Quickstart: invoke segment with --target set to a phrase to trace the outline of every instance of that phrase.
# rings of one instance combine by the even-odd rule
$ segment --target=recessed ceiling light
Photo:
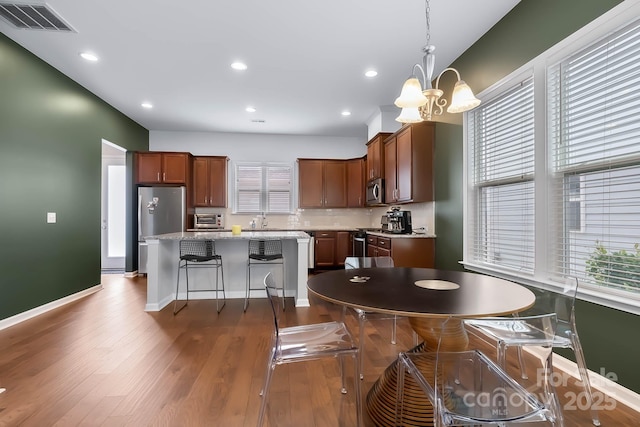
[[[153,108],[153,105],[151,103],[147,102],[143,102],[142,104],[141,102],[141,106],[144,108],[149,109]]]
[[[89,52],[83,52],[79,55],[85,60],[93,62],[98,61],[99,58],[94,54]]]
[[[235,62],[231,64],[231,66],[233,69],[242,71],[247,69],[247,65],[241,62]]]
[[[346,111],[346,110],[342,112],[341,115],[344,116],[350,116],[351,114],[351,112],[350,111]]]
[[[374,77],[378,75],[378,72],[374,70],[369,70],[365,72],[365,76],[368,77]]]
[[[247,112],[251,113],[256,112],[256,109],[253,107],[252,106],[248,106],[245,110]]]

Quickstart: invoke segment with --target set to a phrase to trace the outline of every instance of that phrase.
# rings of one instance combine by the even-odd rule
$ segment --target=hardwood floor
[[[0,387],[7,390],[0,394],[0,426],[254,426],[257,420],[261,388],[272,327],[272,316],[266,299],[254,299],[245,314],[242,310],[242,300],[229,300],[219,316],[215,311],[215,301],[193,301],[175,317],[171,306],[158,313],[145,313],[146,282],[144,278],[128,279],[114,275],[104,275],[103,280],[104,289],[80,300],[0,332]],[[355,415],[351,365],[346,363],[349,394],[341,395],[338,364],[330,359],[276,367],[270,393],[266,426],[355,426]],[[389,343],[390,323],[385,321],[368,321],[365,360],[365,379],[362,383],[363,396],[378,376],[395,358],[398,352],[412,347],[412,337],[408,322],[402,318],[398,324],[397,346]],[[289,303],[282,319],[285,326],[338,319],[342,308],[313,299],[311,308],[295,308]],[[637,425],[638,414],[618,404],[615,410],[601,412],[602,426]],[[590,426],[588,412],[572,411],[566,415],[568,426]],[[357,333],[356,319],[349,319],[349,326]],[[366,425],[372,424],[364,411]],[[582,391],[578,386],[567,390]]]

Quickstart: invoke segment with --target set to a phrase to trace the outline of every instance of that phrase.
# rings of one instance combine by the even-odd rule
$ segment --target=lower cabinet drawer
[[[391,248],[391,240],[390,238],[386,238],[378,237],[377,242],[377,246],[380,248],[384,248],[390,250]]]

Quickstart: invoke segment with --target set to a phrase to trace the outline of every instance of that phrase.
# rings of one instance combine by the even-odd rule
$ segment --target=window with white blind
[[[287,214],[292,212],[293,198],[292,181],[293,169],[290,164],[237,163],[235,169],[235,192],[234,213],[278,213]]]
[[[554,233],[558,238],[550,239],[551,261],[549,267],[552,273],[577,276],[586,283],[640,293],[640,136],[640,23],[635,23],[550,67],[548,71],[548,129],[552,169],[552,179],[548,202],[554,215]]]
[[[466,157],[465,242],[463,263],[470,269],[544,287],[561,284],[565,276],[576,276],[580,283],[580,295],[588,300],[624,310],[640,314],[640,20],[632,21],[628,18],[640,16],[640,2],[622,5],[604,19],[594,21],[480,94],[483,103],[476,109],[465,114]]]
[[[533,80],[530,76],[525,81],[518,82],[468,114],[466,124],[468,146],[469,188],[467,199],[470,214],[467,219],[468,239],[468,253],[473,263],[494,266],[492,267],[531,273],[534,268],[534,114]]]

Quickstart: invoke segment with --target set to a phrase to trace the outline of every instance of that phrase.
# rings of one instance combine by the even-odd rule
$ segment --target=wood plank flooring
[[[103,280],[104,289],[80,300],[0,332],[0,387],[7,390],[0,394],[0,426],[254,426],[257,420],[263,377],[272,327],[271,311],[266,299],[253,299],[246,313],[242,312],[242,300],[229,300],[219,316],[215,310],[215,301],[193,301],[175,317],[171,306],[158,313],[145,313],[146,278],[127,279],[117,275],[104,275]],[[341,395],[339,369],[336,360],[298,363],[277,367],[273,379],[265,425],[322,427],[355,425],[354,394],[352,388],[353,368],[347,363],[348,394]],[[412,346],[411,329],[405,319],[399,319],[397,345],[390,345],[390,321],[368,321],[365,360],[365,380],[361,382],[364,396],[374,381],[401,351]],[[283,316],[283,326],[334,320],[340,317],[341,308],[312,298],[310,308],[294,308],[292,300]],[[638,414],[619,404],[615,410],[601,412],[602,426],[624,426],[637,425]],[[589,426],[589,414],[584,411],[571,411],[566,414],[568,426]],[[349,317],[349,325],[357,335],[357,322]],[[582,391],[574,383],[567,390]],[[366,426],[372,425],[364,410]]]

